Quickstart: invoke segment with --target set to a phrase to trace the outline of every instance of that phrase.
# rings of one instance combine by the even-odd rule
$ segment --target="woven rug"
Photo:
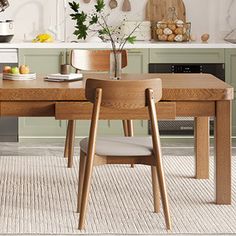
[[[121,234],[148,235],[166,234],[163,212],[157,214],[153,213],[151,180],[150,167],[137,166],[133,169],[126,165],[118,166],[108,166],[96,167],[94,173],[85,232],[77,230],[78,220],[78,215],[75,211],[76,207],[76,199],[79,158],[76,158],[74,168],[66,169],[66,161],[63,157],[49,156],[9,156],[1,156],[0,161],[0,235],[40,234],[68,235],[79,234]],[[194,180],[194,158],[190,156],[164,156],[173,228],[172,234],[236,234],[236,211],[235,198],[236,194],[235,181],[235,171],[233,171],[233,202],[231,206],[213,205],[214,195],[213,157],[211,160],[211,175],[210,180]],[[233,170],[236,170],[236,157],[233,157]]]

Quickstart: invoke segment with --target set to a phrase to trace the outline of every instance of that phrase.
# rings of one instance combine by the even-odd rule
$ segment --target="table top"
[[[162,100],[184,100],[182,101],[191,100],[191,101],[198,100],[214,101],[217,100],[232,100],[234,96],[234,91],[233,87],[209,74],[167,74],[122,74],[122,80],[131,80],[155,78],[162,78],[163,93]],[[84,81],[64,82],[48,82],[44,81],[44,76],[37,76],[37,80],[25,81],[18,81],[0,80],[0,100],[4,101],[77,101],[86,100],[84,90],[85,82],[87,78],[108,78],[107,74],[96,73],[84,75]]]

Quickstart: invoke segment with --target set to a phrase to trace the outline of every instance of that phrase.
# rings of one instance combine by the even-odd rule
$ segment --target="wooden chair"
[[[166,228],[171,230],[171,225],[168,200],[161,152],[160,141],[155,104],[161,99],[162,93],[162,84],[160,79],[154,79],[134,81],[116,81],[106,80],[88,79],[86,83],[86,98],[94,104],[93,108],[89,138],[83,139],[80,143],[80,147],[81,151],[80,156],[79,179],[77,210],[80,214],[79,223],[79,229],[85,228],[85,220],[87,208],[93,168],[95,165],[114,164],[142,164],[151,166],[152,179],[154,202],[154,211],[158,213],[160,209],[159,200],[159,188],[165,217]],[[117,110],[120,109],[124,116],[128,111],[131,115],[133,109],[148,107],[151,124],[152,137],[97,137],[97,130],[100,108],[105,107]]]
[[[77,71],[91,71],[102,72],[109,71],[110,65],[110,50],[72,50],[71,55],[71,64]],[[67,158],[68,156],[68,168],[71,168],[73,164],[74,146],[76,123],[76,121],[74,120],[69,120],[68,122],[67,129],[65,145],[64,153],[64,157]],[[123,121],[123,127],[125,136],[133,136],[133,125],[132,121],[128,120],[130,121]],[[127,51],[123,50],[122,53],[122,68],[126,67],[127,65]]]

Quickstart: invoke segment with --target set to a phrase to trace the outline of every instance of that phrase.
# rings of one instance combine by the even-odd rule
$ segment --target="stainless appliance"
[[[222,63],[217,64],[213,63],[207,64],[172,64],[156,63],[152,63],[150,64],[149,65],[149,73],[207,73],[211,74],[215,76],[221,80],[225,81],[225,65]],[[182,117],[172,121],[159,121],[159,125],[160,133],[164,135],[193,135],[194,129],[194,124],[193,117]],[[214,123],[212,119],[210,122],[210,130],[211,134],[213,134],[214,128]]]
[[[6,42],[10,42],[14,35],[14,22],[11,20],[6,20],[4,21],[0,21],[0,42],[2,43]],[[9,8],[9,2],[6,0],[0,0],[0,12],[4,11],[8,6]]]
[[[7,20],[5,21],[0,21],[0,41],[1,43],[5,43],[10,42],[14,35],[14,22],[11,20]]]
[[[17,142],[18,140],[18,119],[13,117],[0,117],[0,141],[3,142]],[[18,64],[18,53],[16,49],[0,49],[0,72],[2,72],[3,67],[6,65],[13,66],[17,66]]]

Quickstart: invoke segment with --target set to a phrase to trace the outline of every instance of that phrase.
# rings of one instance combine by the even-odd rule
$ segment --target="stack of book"
[[[81,80],[83,79],[83,75],[79,73],[62,74],[58,73],[56,74],[50,74],[45,77],[46,82],[47,81],[59,82],[68,81],[66,82],[73,81]]]

